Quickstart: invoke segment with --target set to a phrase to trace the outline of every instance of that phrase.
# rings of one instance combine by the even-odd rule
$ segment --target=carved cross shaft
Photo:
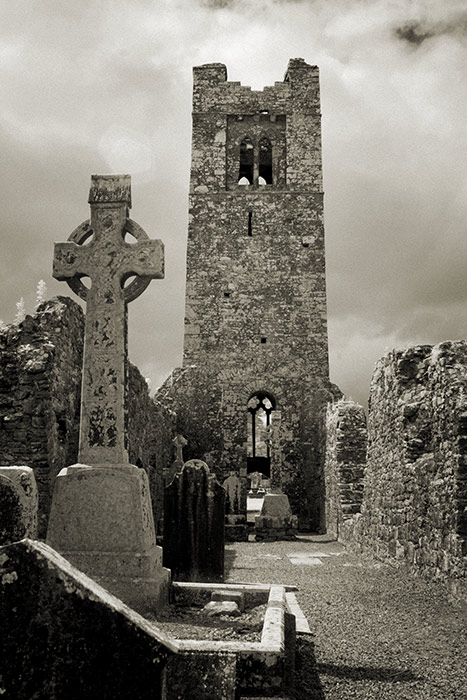
[[[55,243],[53,276],[59,280],[65,280],[76,293],[87,302],[82,383],[79,462],[89,465],[110,465],[128,464],[126,413],[128,369],[127,346],[127,304],[141,294],[152,279],[164,277],[164,250],[162,241],[149,239],[143,229],[127,217],[131,201],[130,176],[126,175],[92,176],[90,193],[91,219],[83,223],[70,236],[67,243]],[[90,288],[85,287],[80,279],[89,276],[91,283]],[[133,237],[133,243],[124,240],[127,233]],[[125,287],[125,282],[133,275],[137,276]]]

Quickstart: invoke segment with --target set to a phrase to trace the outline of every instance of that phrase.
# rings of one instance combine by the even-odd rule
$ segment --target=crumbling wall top
[[[288,66],[283,81],[276,81],[273,86],[266,86],[261,90],[252,90],[251,86],[246,86],[237,81],[227,81],[227,70],[225,65],[220,63],[205,64],[193,68],[194,82],[193,107],[195,112],[214,112],[227,114],[240,112],[249,113],[262,110],[272,110],[278,113],[290,111],[290,103],[291,91],[297,92],[296,107],[308,104],[319,105],[319,70],[317,66],[307,64],[302,57],[289,60]]]

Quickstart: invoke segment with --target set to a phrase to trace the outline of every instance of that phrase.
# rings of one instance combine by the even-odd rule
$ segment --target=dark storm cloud
[[[463,13],[447,21],[440,21],[436,22],[412,20],[405,23],[399,26],[395,29],[395,35],[400,39],[417,46],[421,45],[425,40],[445,35],[456,35],[460,37],[467,37],[467,13]]]

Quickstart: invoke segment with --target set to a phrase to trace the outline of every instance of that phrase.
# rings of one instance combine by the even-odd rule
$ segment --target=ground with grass
[[[326,536],[301,536],[296,541],[265,543],[229,543],[226,547],[226,576],[228,582],[254,582],[291,584],[298,587],[297,599],[308,620],[312,635],[297,635],[296,680],[296,700],[348,700],[352,699],[393,700],[467,700],[467,603],[451,599],[443,585],[413,577],[405,570],[351,557],[339,543],[326,541]]]

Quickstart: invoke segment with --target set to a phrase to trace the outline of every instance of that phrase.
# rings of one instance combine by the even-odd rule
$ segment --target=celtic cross
[[[128,464],[126,414],[128,368],[127,349],[127,304],[139,296],[154,278],[164,278],[164,247],[160,240],[150,240],[142,228],[128,217],[128,211],[131,206],[131,184],[129,175],[92,175],[89,199],[92,218],[76,228],[65,243],[55,243],[53,275],[56,279],[66,281],[74,292],[86,301],[86,314],[81,403],[79,462],[88,465],[115,466]],[[90,278],[90,288],[86,287],[81,280],[85,277]],[[128,233],[133,241],[125,240]]]

